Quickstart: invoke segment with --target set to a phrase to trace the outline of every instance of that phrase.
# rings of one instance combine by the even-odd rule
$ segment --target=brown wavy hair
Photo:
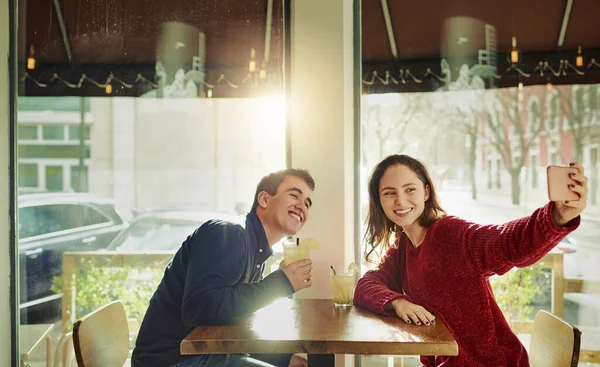
[[[429,186],[430,194],[428,200],[425,202],[424,211],[418,219],[420,225],[427,228],[439,219],[445,216],[446,212],[442,209],[434,186],[430,176],[424,165],[418,160],[407,155],[390,155],[380,162],[374,169],[368,182],[369,202],[369,208],[366,220],[367,229],[364,238],[367,244],[365,251],[365,260],[372,262],[371,256],[374,252],[382,256],[390,247],[397,234],[402,232],[402,228],[389,219],[386,215],[381,205],[379,191],[379,185],[383,175],[389,167],[396,165],[402,165],[406,166],[416,174],[425,187]],[[398,239],[403,235],[401,234]]]

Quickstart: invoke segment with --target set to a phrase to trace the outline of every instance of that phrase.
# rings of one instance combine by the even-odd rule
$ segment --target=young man
[[[252,208],[245,218],[245,223],[236,223],[219,220],[212,220],[205,223],[186,239],[165,271],[164,276],[151,300],[139,332],[132,357],[132,367],[153,366],[157,367],[236,366],[306,366],[306,360],[296,355],[214,355],[180,356],[179,343],[198,325],[219,324],[241,315],[252,313],[279,298],[288,296],[301,289],[311,287],[312,261],[307,259],[284,265],[263,279],[264,262],[272,255],[271,247],[287,235],[294,235],[305,225],[312,202],[310,197],[314,189],[314,180],[307,171],[296,169],[287,169],[264,176],[257,187]]]

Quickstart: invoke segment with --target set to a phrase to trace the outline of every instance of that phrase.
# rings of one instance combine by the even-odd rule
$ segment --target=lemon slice
[[[352,270],[357,273],[359,272],[359,268],[357,264],[353,262],[348,266],[348,270]]]
[[[320,244],[319,243],[316,239],[312,238],[305,238],[300,242],[299,246],[307,247],[312,250],[320,250],[321,248]]]

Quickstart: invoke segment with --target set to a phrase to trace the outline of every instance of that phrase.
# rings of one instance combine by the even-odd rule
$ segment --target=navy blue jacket
[[[255,213],[250,213],[246,216],[245,223],[238,223],[216,220],[207,221],[185,240],[166,269],[163,278],[151,299],[137,338],[132,357],[132,367],[152,366],[166,367],[176,363],[183,358],[179,352],[180,342],[198,325],[222,324],[229,321],[233,318],[251,313],[278,299],[294,294],[293,287],[284,273],[280,269],[263,278],[264,263],[272,254],[263,226]],[[253,355],[253,357],[277,365],[287,366],[292,355]]]

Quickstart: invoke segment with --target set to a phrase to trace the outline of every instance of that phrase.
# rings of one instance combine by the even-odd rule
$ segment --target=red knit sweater
[[[424,366],[465,367],[529,366],[526,350],[511,330],[496,302],[488,278],[494,274],[502,275],[514,267],[524,267],[534,264],[553,248],[561,239],[578,227],[580,220],[579,216],[564,227],[555,226],[550,215],[554,206],[552,201],[529,216],[500,225],[479,225],[451,216],[439,220],[428,228],[422,244],[416,248],[407,240],[403,249],[397,245],[389,250],[376,270],[367,272],[359,281],[355,290],[354,303],[375,313],[392,316],[394,312],[389,312],[384,309],[394,300],[402,297],[427,309],[446,325],[458,344],[459,355],[455,357],[440,356],[434,357],[420,357]]]

